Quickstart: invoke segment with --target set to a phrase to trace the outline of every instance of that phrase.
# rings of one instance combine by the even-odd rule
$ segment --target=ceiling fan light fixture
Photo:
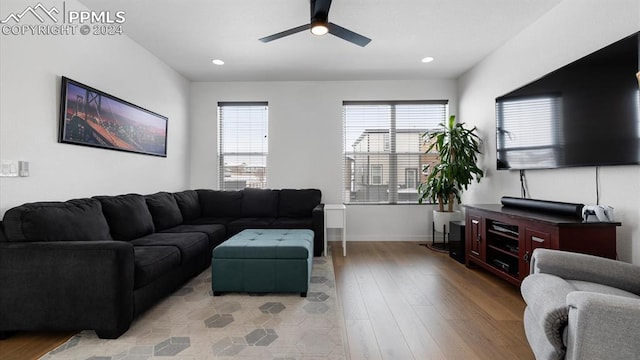
[[[362,47],[366,46],[371,40],[371,39],[328,21],[329,10],[333,0],[308,0],[310,4],[310,20],[308,23],[258,39],[260,41],[265,43],[304,31],[309,30],[316,36],[321,36],[329,33],[336,37],[349,42],[355,45]]]
[[[311,24],[311,30],[312,34],[319,36],[321,36],[327,34],[329,30],[326,22],[315,22]]]

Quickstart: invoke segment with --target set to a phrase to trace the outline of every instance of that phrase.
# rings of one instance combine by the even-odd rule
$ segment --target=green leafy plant
[[[423,171],[430,171],[425,181],[418,185],[418,200],[420,204],[425,201],[438,202],[439,211],[445,211],[444,207],[446,203],[448,212],[452,212],[455,199],[460,204],[462,191],[467,189],[474,179],[479,182],[484,175],[483,171],[477,166],[477,157],[480,152],[479,148],[481,140],[476,133],[476,126],[471,129],[466,128],[464,123],[455,122],[455,115],[451,115],[449,119],[440,125],[438,130],[424,133],[422,137],[431,144],[425,152],[429,153],[435,148],[439,156],[440,162],[433,166],[427,166]]]

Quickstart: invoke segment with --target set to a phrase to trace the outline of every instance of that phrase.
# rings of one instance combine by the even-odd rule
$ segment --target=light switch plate
[[[28,177],[29,175],[29,162],[27,161],[19,161],[18,164],[18,175],[21,177]]]
[[[14,177],[18,176],[19,162],[15,160],[0,160],[0,176],[5,177]]]

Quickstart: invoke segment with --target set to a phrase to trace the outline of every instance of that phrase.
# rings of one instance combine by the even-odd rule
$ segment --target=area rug
[[[219,359],[261,359],[280,360],[345,359],[342,312],[336,296],[335,278],[331,256],[314,258],[310,290],[305,299],[296,294],[229,294],[213,297],[211,293],[211,269],[205,271],[136,319],[126,333],[114,340],[99,339],[93,331],[83,331],[41,358],[47,360],[71,359],[94,360],[140,360],[161,359],[184,360]]]

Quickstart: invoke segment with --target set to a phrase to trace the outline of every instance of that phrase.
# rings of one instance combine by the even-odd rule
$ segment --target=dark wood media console
[[[574,217],[549,214],[505,207],[497,204],[487,205],[467,205],[465,218],[466,228],[466,267],[477,265],[517,286],[529,274],[530,258],[534,249],[539,247],[584,253],[616,259],[616,227],[622,224],[617,222],[607,223],[586,223]]]

